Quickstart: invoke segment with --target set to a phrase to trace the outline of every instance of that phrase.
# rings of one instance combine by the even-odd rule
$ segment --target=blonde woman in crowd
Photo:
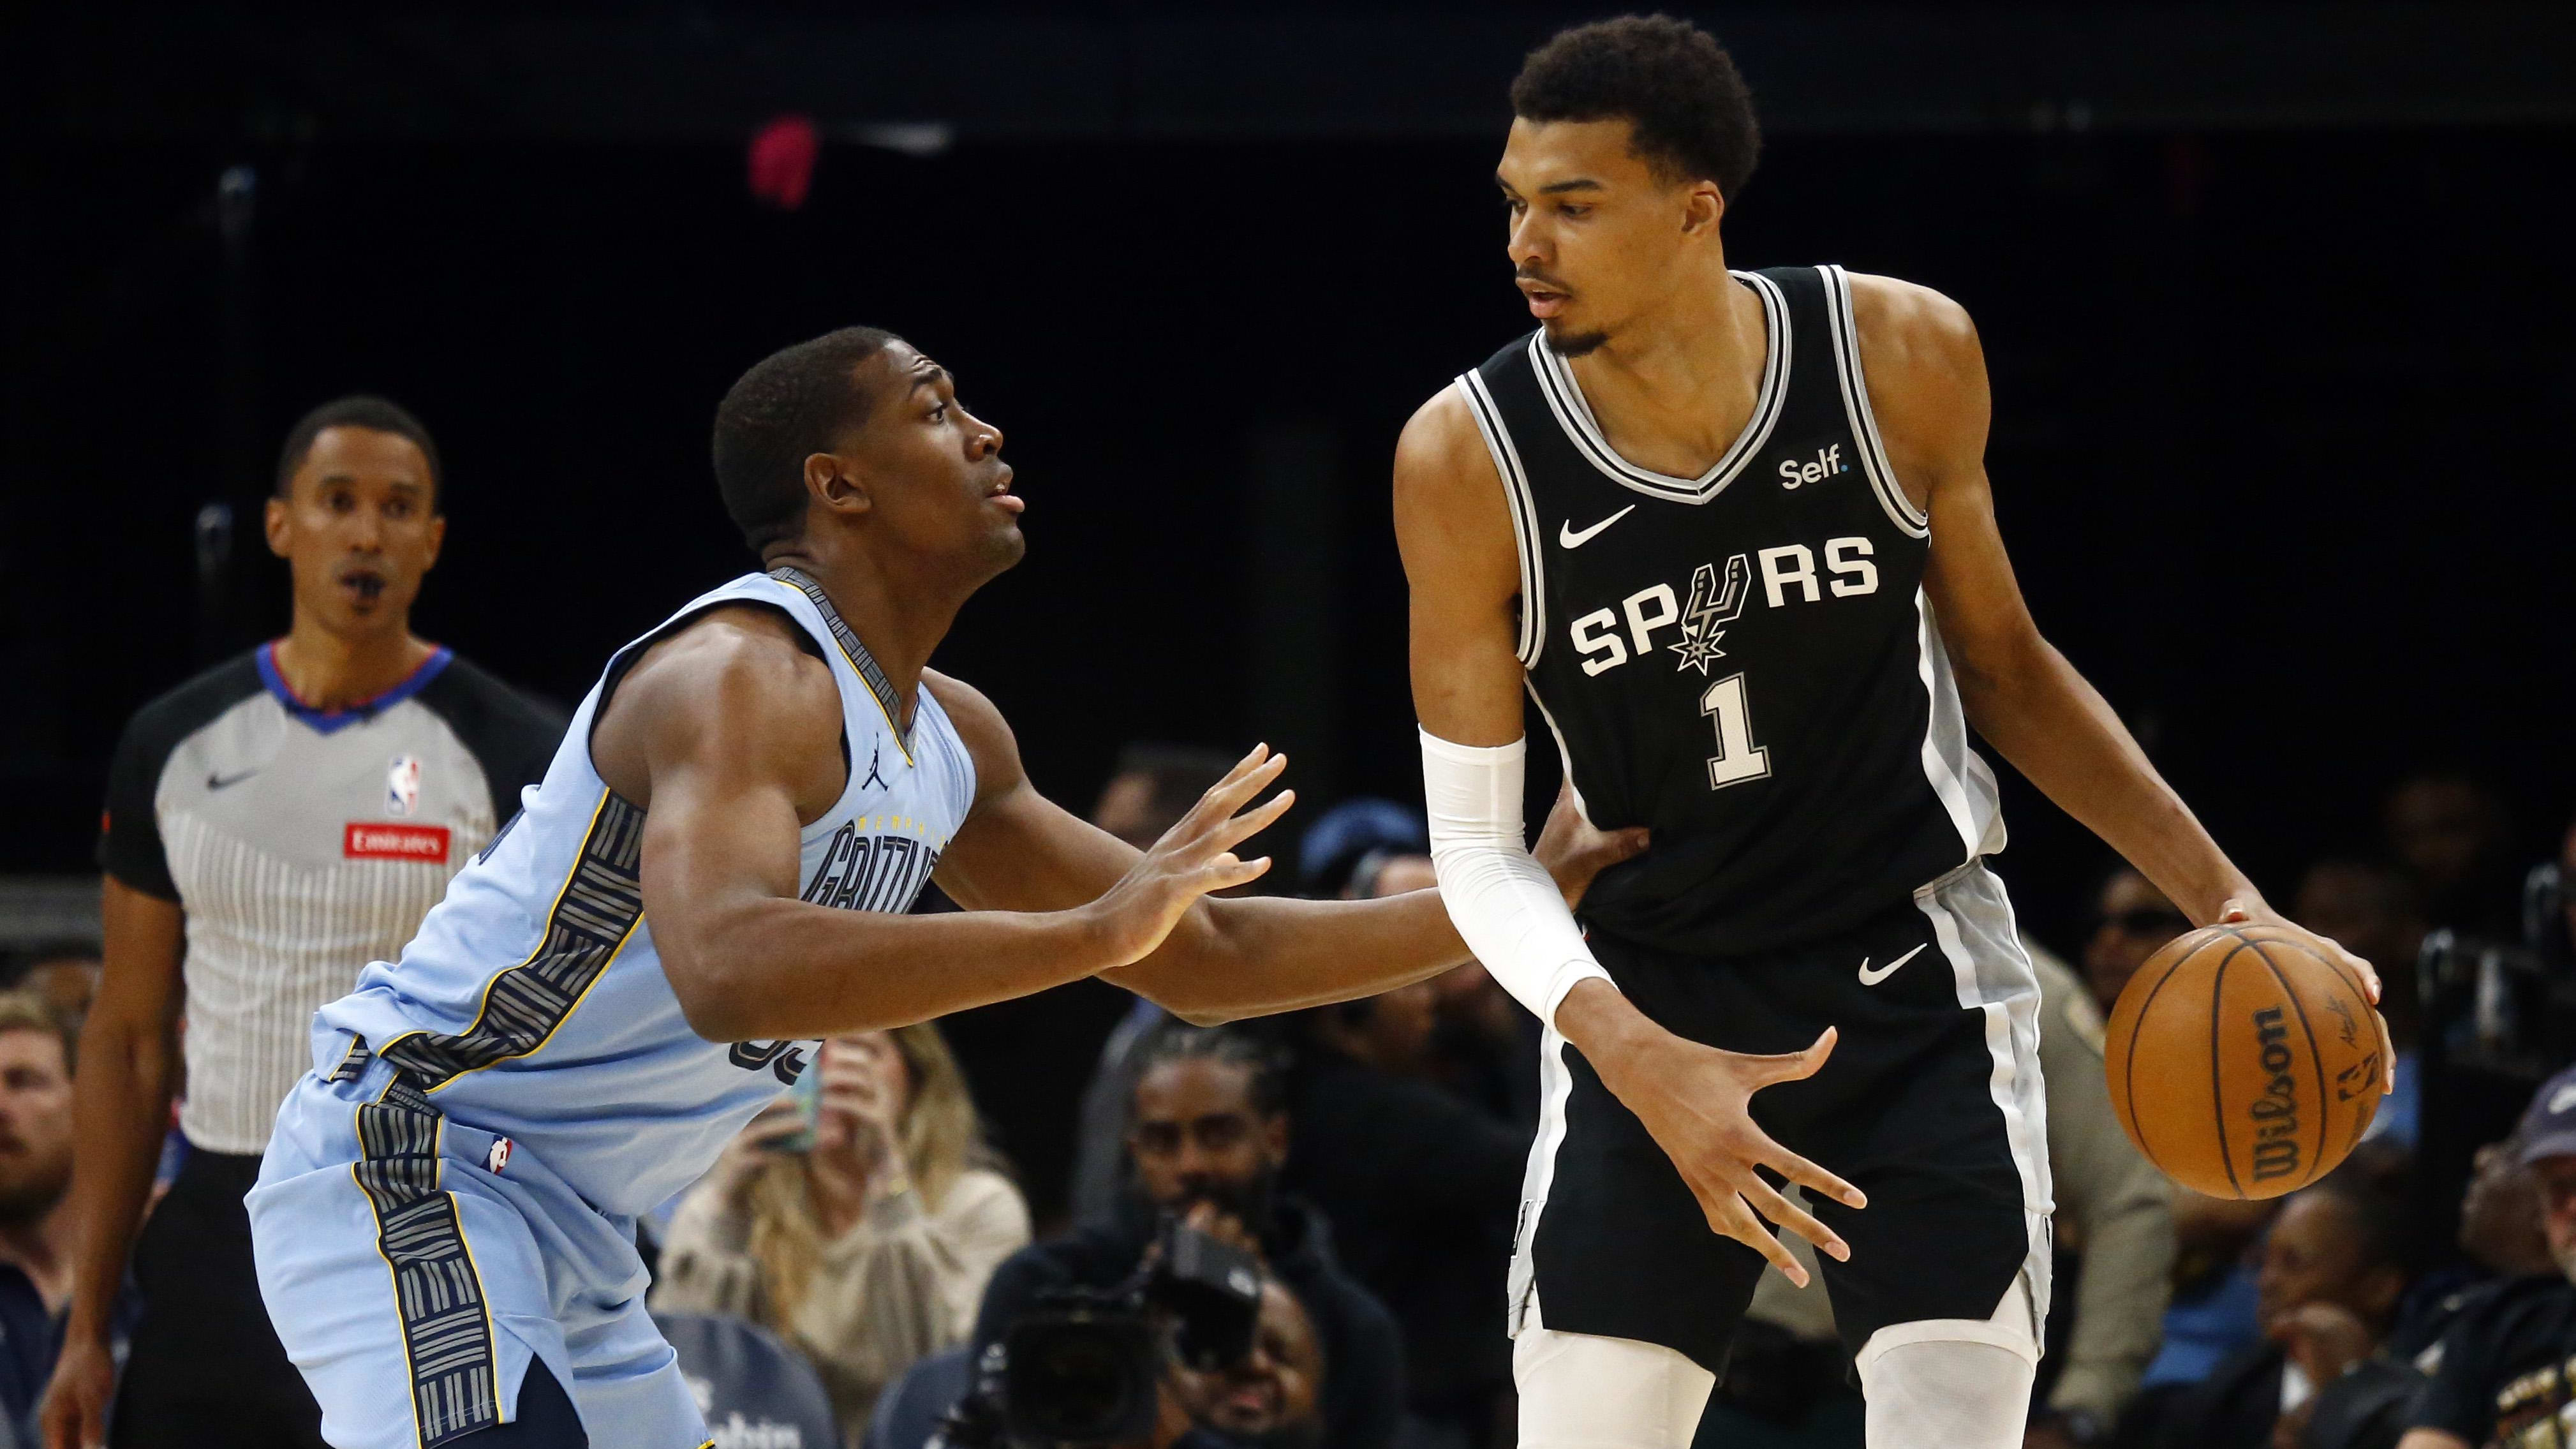
[[[811,1067],[816,1082],[782,1097],[748,1125],[679,1208],[667,1242],[653,1308],[738,1315],[772,1328],[809,1355],[822,1374],[850,1445],[857,1445],[875,1398],[915,1360],[963,1342],[993,1267],[1031,1237],[1026,1204],[981,1136],[964,1078],[935,1025],[830,1038]]]

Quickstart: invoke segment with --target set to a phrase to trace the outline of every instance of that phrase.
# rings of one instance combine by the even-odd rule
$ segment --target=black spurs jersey
[[[1518,542],[1522,608],[1518,653],[1589,818],[1603,828],[1651,827],[1649,852],[1603,873],[1582,904],[1587,925],[1653,948],[1705,956],[1759,951],[1847,929],[2004,841],[1991,771],[1968,747],[1958,696],[1922,584],[1930,524],[1900,490],[1882,451],[1862,380],[1847,276],[1829,265],[1734,274],[1764,305],[1769,347],[1753,416],[1719,462],[1698,479],[1662,475],[1625,462],[1607,443],[1566,363],[1534,332],[1459,380],[1503,480]]]

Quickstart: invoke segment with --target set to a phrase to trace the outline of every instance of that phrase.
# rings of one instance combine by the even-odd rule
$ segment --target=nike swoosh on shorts
[[[1874,986],[1881,983],[1927,947],[1929,943],[1923,943],[1903,954],[1875,972],[1871,970],[1868,958],[1864,958],[1858,972],[1858,979],[1864,986]]]

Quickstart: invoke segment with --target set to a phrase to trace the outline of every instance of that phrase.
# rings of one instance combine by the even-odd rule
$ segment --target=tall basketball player
[[[1411,586],[1411,664],[1439,879],[1450,910],[1483,964],[1546,1022],[1543,1125],[1530,1160],[1509,1295],[1524,1445],[1686,1445],[1764,1260],[1805,1279],[1763,1219],[1816,1243],[1842,1335],[1859,1363],[1873,1449],[1998,1449],[2020,1443],[2048,1294],[2050,1198],[2036,1052],[2038,990],[1987,857],[2005,844],[1991,774],[1966,743],[1968,724],[2201,922],[2278,919],[2154,771],[2111,710],[2032,626],[1999,541],[1982,460],[1989,400],[1975,332],[1959,306],[1925,288],[1828,266],[1729,272],[1720,224],[1754,167],[1756,124],[1734,64],[1709,36],[1678,20],[1626,18],[1565,31],[1527,59],[1499,172],[1517,281],[1539,326],[1426,403],[1403,432],[1394,468],[1396,527]],[[1548,718],[1582,807],[1597,825],[1652,827],[1650,850],[1602,873],[1576,921],[1521,845],[1524,686]],[[1805,1189],[1810,1213],[1776,1190],[1782,1177]]]
[[[1149,850],[1126,846],[1040,797],[1023,774],[1011,732],[984,696],[925,667],[964,600],[1022,555],[1021,512],[998,432],[959,405],[946,371],[887,333],[850,328],[780,352],[749,370],[718,409],[713,452],[723,499],[766,568],[708,592],[611,659],[538,787],[429,914],[397,964],[377,962],[313,1021],[312,1064],[281,1108],[249,1206],[261,1291],[287,1351],[323,1406],[322,1436],[340,1449],[692,1448],[708,1440],[688,1387],[646,1314],[633,1219],[703,1173],[736,1130],[804,1070],[817,1036],[900,1025],[1099,974],[1202,1021],[1368,994],[1439,970],[1467,954],[1433,892],[1359,904],[1201,898],[1263,873],[1234,848],[1284,810],[1288,795],[1250,805],[1283,764],[1256,748]],[[1625,844],[1572,829],[1569,881]],[[903,913],[931,878],[968,910],[920,917]]]

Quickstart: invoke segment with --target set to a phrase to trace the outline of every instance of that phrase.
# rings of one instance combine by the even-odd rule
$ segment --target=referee
[[[281,1099],[311,1063],[310,1020],[373,960],[394,960],[453,876],[516,810],[520,789],[541,777],[563,721],[410,629],[409,610],[445,536],[437,453],[426,430],[404,409],[377,397],[348,397],[312,411],[289,433],[264,521],[268,545],[291,566],[291,632],[205,673],[145,706],[128,724],[111,765],[102,835],[105,976],[83,1034],[71,1211],[80,1231],[66,1338],[43,1416],[50,1446],[320,1446],[319,1411],[262,1309],[244,1206]],[[109,1314],[130,1253],[145,1303],[120,1386],[109,1346]],[[172,1189],[145,1217],[185,1041],[182,1164]]]

